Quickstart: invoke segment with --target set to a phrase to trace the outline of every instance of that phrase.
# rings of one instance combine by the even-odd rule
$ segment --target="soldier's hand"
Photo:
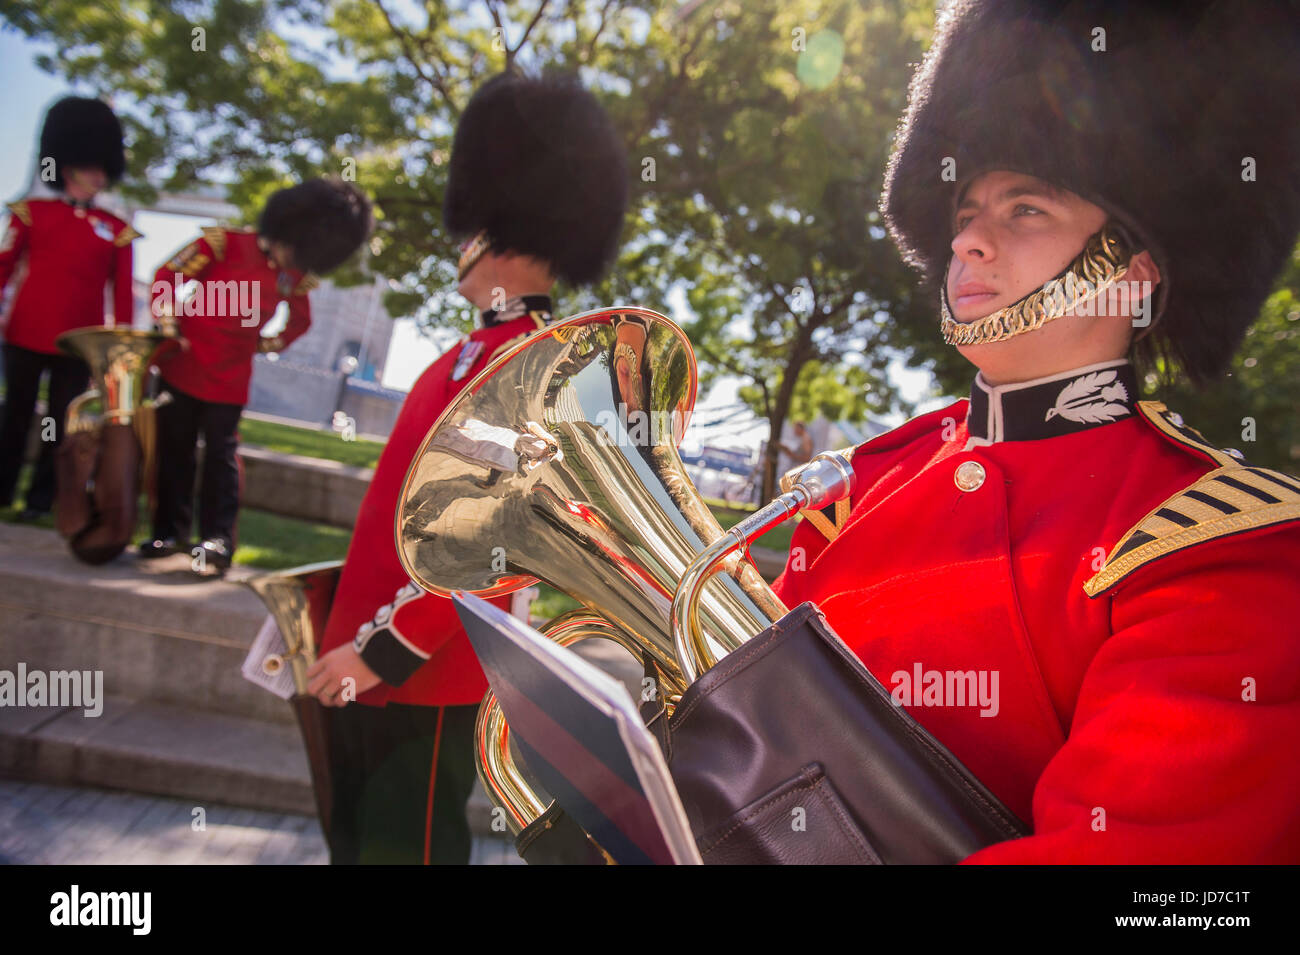
[[[350,642],[336,648],[323,655],[307,670],[308,682],[308,692],[316,697],[323,705],[341,707],[351,701],[343,698],[344,679],[350,678],[355,681],[355,695],[359,695],[379,684],[382,680],[367,665]]]

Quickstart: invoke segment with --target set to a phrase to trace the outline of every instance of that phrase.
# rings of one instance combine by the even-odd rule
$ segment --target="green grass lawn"
[[[240,512],[237,528],[238,544],[233,558],[234,564],[268,570],[284,569],[314,562],[345,558],[351,534],[350,530],[277,515],[244,507]],[[149,537],[151,529],[146,498],[142,495],[136,532],[126,555],[117,559],[128,559],[134,544]],[[0,521],[14,522],[25,504],[21,491],[12,508],[0,509]],[[55,527],[53,516],[48,514],[32,525],[51,529]],[[28,464],[20,475],[19,488],[26,488],[33,467]]]
[[[359,439],[347,441],[338,433],[298,427],[244,417],[240,421],[239,432],[241,442],[275,451],[331,460],[350,465],[371,468],[375,466],[384,446],[381,442]]]

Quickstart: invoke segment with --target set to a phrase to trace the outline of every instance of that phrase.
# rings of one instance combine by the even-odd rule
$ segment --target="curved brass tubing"
[[[535,792],[516,761],[509,747],[509,726],[495,696],[489,689],[479,708],[475,732],[475,756],[479,778],[492,801],[504,810],[507,826],[515,836],[545,812],[550,804]],[[642,659],[642,650],[631,637],[601,617],[586,610],[574,610],[555,618],[539,631],[561,646],[567,647],[586,639],[599,638],[614,642],[638,659]],[[673,685],[666,684],[665,692]]]

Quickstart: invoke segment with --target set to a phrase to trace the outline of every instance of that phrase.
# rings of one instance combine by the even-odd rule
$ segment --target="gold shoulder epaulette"
[[[142,234],[129,225],[128,225],[114,238],[114,245],[120,248],[127,245],[136,238],[143,238]]]
[[[21,200],[7,205],[8,209],[14,217],[21,221],[24,225],[30,227],[32,223],[30,208],[26,200]]]
[[[225,229],[218,226],[204,226],[201,231],[204,238],[212,250],[214,260],[220,263],[224,259],[227,238]]]
[[[306,295],[319,287],[321,283],[319,278],[311,273],[305,273],[294,288],[293,295]]]
[[[527,338],[531,333],[525,332],[511,338],[497,346],[489,355],[484,365],[489,363],[500,354]]]
[[[1088,597],[1095,597],[1146,564],[1167,555],[1204,542],[1294,520],[1300,519],[1300,479],[1283,473],[1249,465],[1236,453],[1212,446],[1199,433],[1183,424],[1182,419],[1159,402],[1139,402],[1139,411],[1146,420],[1174,440],[1211,457],[1218,466],[1155,508],[1125,534],[1107,557],[1103,568],[1083,585]]]
[[[196,278],[211,261],[208,256],[200,251],[201,246],[196,240],[185,247],[166,263],[165,268],[171,272],[178,272],[189,278]]]
[[[843,527],[851,510],[850,500],[846,497],[820,510],[806,509],[800,512],[800,517],[807,521],[830,541],[835,539]],[[780,479],[779,486],[782,493],[788,492],[793,485],[793,478],[805,465],[801,464],[784,473]],[[839,452],[851,460],[854,449],[850,448]]]

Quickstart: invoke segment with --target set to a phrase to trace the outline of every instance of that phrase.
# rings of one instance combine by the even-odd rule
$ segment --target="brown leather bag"
[[[941,744],[911,717],[837,636],[814,605],[806,602],[727,656],[687,689],[663,733],[661,720],[648,721],[662,744],[666,742],[668,763],[704,861],[713,864],[898,864],[955,863],[986,845],[1027,835],[1029,829]]]

